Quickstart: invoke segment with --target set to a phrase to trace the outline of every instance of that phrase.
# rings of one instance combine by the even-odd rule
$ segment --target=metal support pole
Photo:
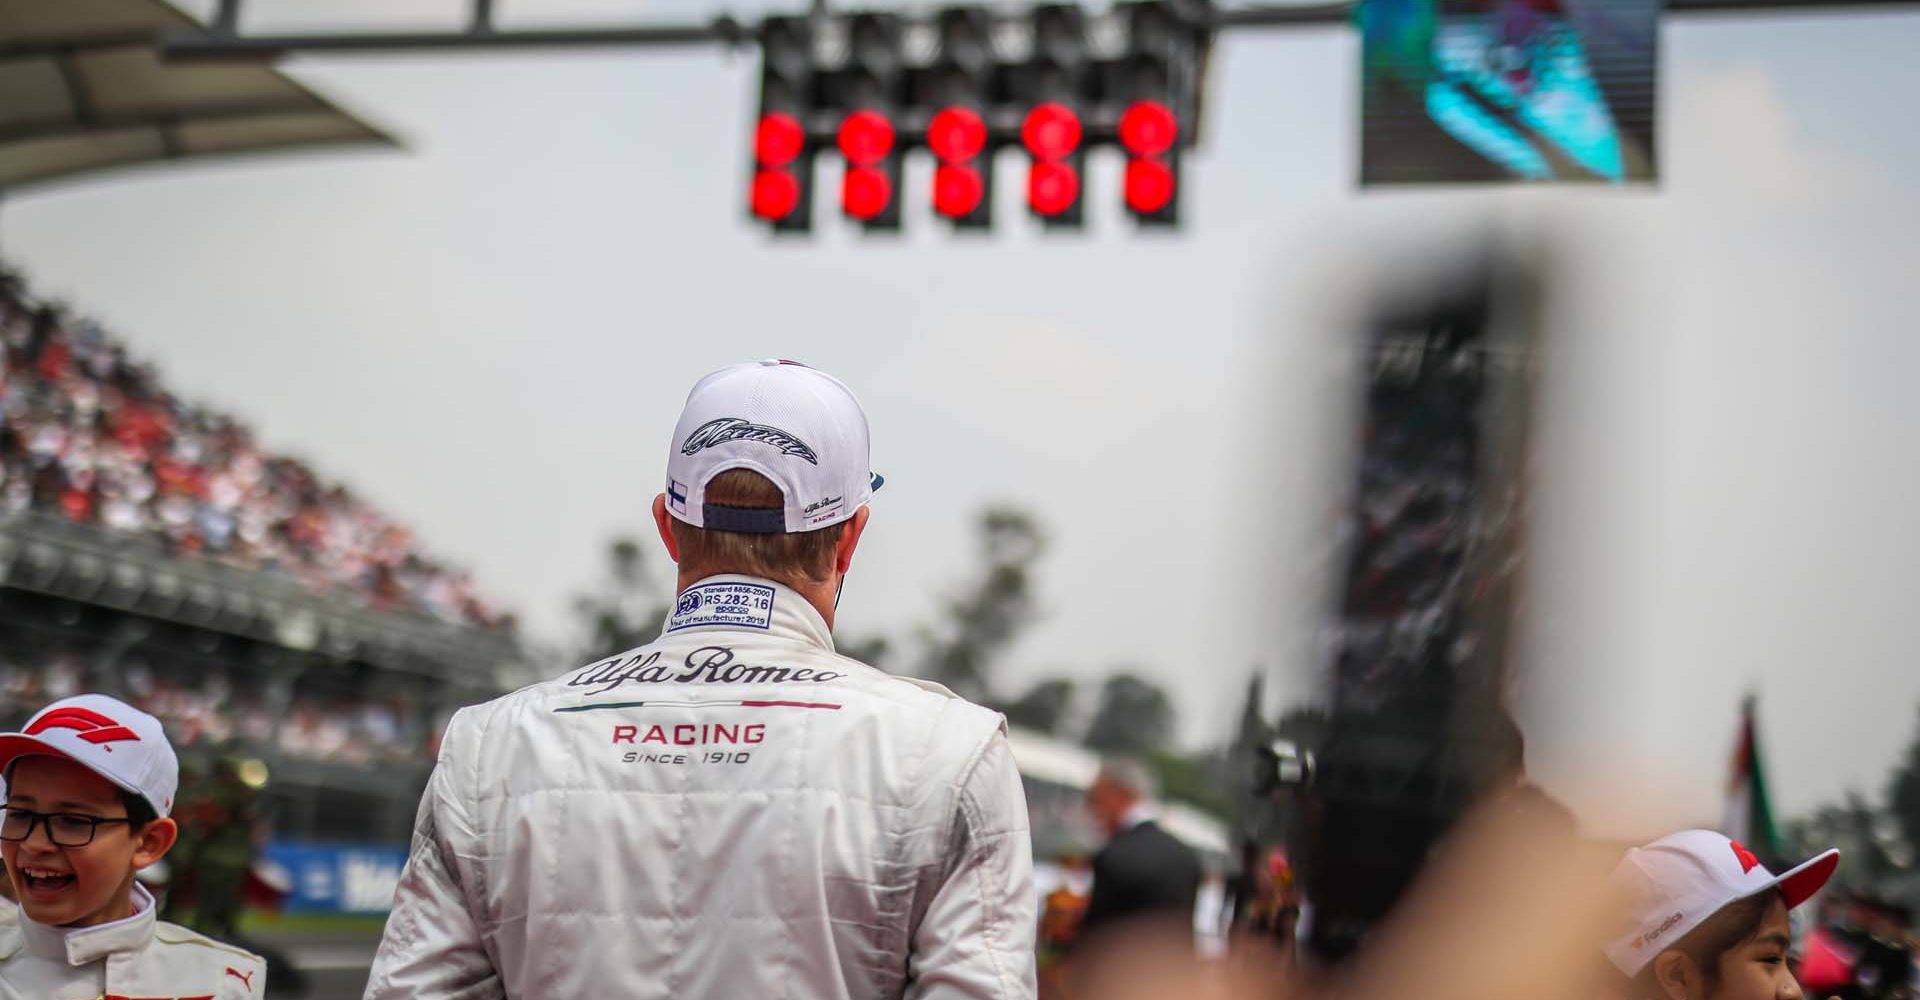
[[[240,0],[222,0],[209,30],[172,32],[159,39],[162,55],[174,59],[269,58],[293,52],[370,52],[420,50],[498,50],[536,48],[598,47],[733,46],[758,42],[758,28],[743,25],[726,15],[704,24],[660,24],[623,27],[500,31],[493,29],[494,0],[473,0],[471,25],[467,31],[264,35],[246,36],[237,31]],[[1352,0],[1336,0],[1317,4],[1236,8],[1214,12],[1211,25],[1217,31],[1257,28],[1281,29],[1350,24],[1356,5]],[[1920,7],[1920,0],[1668,0],[1664,13],[1673,15],[1868,11]],[[827,16],[828,0],[809,0],[813,17]]]
[[[1667,0],[1663,13],[1676,15],[1811,12],[1845,13],[1919,6],[1912,0]],[[1230,9],[1217,12],[1213,20],[1217,30],[1248,28],[1291,28],[1351,23],[1357,4],[1348,0],[1327,3]]]
[[[703,25],[637,25],[599,29],[544,29],[540,31],[495,31],[493,20],[494,0],[472,0],[472,20],[465,31],[423,31],[419,33],[341,33],[337,35],[240,35],[240,0],[221,0],[207,31],[179,31],[161,37],[158,50],[170,60],[216,60],[220,58],[271,58],[292,52],[400,52],[404,50],[504,50],[508,48],[648,48],[758,42],[758,31],[724,14]],[[1328,2],[1220,10],[1211,19],[1216,32],[1244,29],[1293,29],[1353,23],[1355,0],[1334,0]],[[1920,7],[1920,0],[1667,0],[1667,13],[1845,13]],[[829,0],[807,0],[811,17],[829,17]]]
[[[422,32],[271,35],[225,37],[203,32],[174,32],[161,37],[160,48],[166,58],[248,58],[271,57],[294,52],[373,52],[447,50],[503,50],[537,48],[706,46],[715,44],[728,45],[757,40],[757,29],[743,26],[725,16],[708,24],[662,25],[599,29],[553,29],[479,32]]]
[[[1278,28],[1341,24],[1350,22],[1356,5],[1348,2],[1325,3],[1278,7],[1245,8],[1216,11],[1213,20],[1216,31],[1248,27]]]
[[[231,37],[237,35],[241,0],[220,0],[211,24],[212,29],[215,33]]]

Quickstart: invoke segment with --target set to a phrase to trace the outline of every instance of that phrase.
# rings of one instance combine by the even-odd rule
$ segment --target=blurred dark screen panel
[[[1336,615],[1327,637],[1330,719],[1311,796],[1305,861],[1308,894],[1317,907],[1307,946],[1322,962],[1345,960],[1400,897],[1446,830],[1496,783],[1510,784],[1522,771],[1518,733],[1504,703],[1512,678],[1508,641],[1523,550],[1524,471],[1531,406],[1539,284],[1527,270],[1489,258],[1491,266],[1451,284],[1382,306],[1368,334],[1359,441],[1350,497],[1340,533],[1348,557]]]
[[[1570,181],[1615,185],[1656,180],[1655,123],[1658,23],[1662,0],[1367,0],[1357,8],[1363,42],[1362,185],[1520,181]]]

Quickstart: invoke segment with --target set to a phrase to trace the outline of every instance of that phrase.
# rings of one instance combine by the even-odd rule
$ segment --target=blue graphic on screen
[[[1462,3],[1449,0],[1365,0],[1357,11],[1363,38],[1363,180],[1372,183],[1520,180],[1582,180],[1617,184],[1652,179],[1653,77],[1658,8],[1656,0],[1496,0]]]

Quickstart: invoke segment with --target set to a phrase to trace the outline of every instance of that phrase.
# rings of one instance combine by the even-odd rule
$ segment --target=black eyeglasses
[[[31,837],[34,827],[43,821],[50,840],[55,846],[70,847],[86,846],[92,841],[98,826],[132,822],[130,817],[106,818],[74,813],[42,813],[4,806],[4,816],[0,818],[0,841],[21,842]]]

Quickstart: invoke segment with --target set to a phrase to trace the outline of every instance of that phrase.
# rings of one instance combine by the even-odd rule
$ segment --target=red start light
[[[850,164],[868,168],[883,159],[892,151],[895,140],[895,127],[884,115],[869,109],[853,111],[843,120],[838,133],[838,146]]]
[[[752,186],[751,197],[751,211],[755,217],[772,221],[778,221],[791,215],[798,206],[800,195],[799,180],[791,173],[784,170],[761,170],[756,173]]]
[[[1034,156],[1044,160],[1056,160],[1072,154],[1080,145],[1082,129],[1080,117],[1070,108],[1055,101],[1038,105],[1030,110],[1024,120],[1021,133],[1023,143]]]
[[[1077,171],[1065,164],[1053,161],[1035,162],[1030,168],[1028,190],[1029,204],[1033,211],[1043,216],[1059,215],[1071,208],[1077,199],[1080,183]]]
[[[1120,119],[1118,133],[1122,146],[1135,156],[1158,156],[1173,147],[1178,135],[1177,120],[1169,107],[1159,101],[1141,100],[1129,106]]]
[[[928,146],[939,160],[952,163],[971,159],[979,154],[985,146],[987,133],[984,121],[977,111],[963,106],[950,106],[935,114],[928,126]]]
[[[1172,169],[1164,162],[1154,159],[1133,159],[1127,165],[1124,183],[1126,205],[1135,213],[1148,214],[1159,212],[1169,204],[1175,192],[1175,179]]]
[[[805,141],[804,129],[794,116],[779,111],[762,115],[757,127],[755,137],[755,156],[762,165],[770,167],[783,167],[794,161],[802,151]]]
[[[947,218],[961,218],[976,210],[984,199],[985,183],[979,170],[971,166],[951,164],[942,164],[937,167],[934,180],[934,206],[937,213]]]
[[[862,221],[876,218],[887,208],[892,199],[893,194],[891,181],[885,173],[875,168],[863,166],[850,166],[844,174],[842,192],[842,205],[847,214]]]

